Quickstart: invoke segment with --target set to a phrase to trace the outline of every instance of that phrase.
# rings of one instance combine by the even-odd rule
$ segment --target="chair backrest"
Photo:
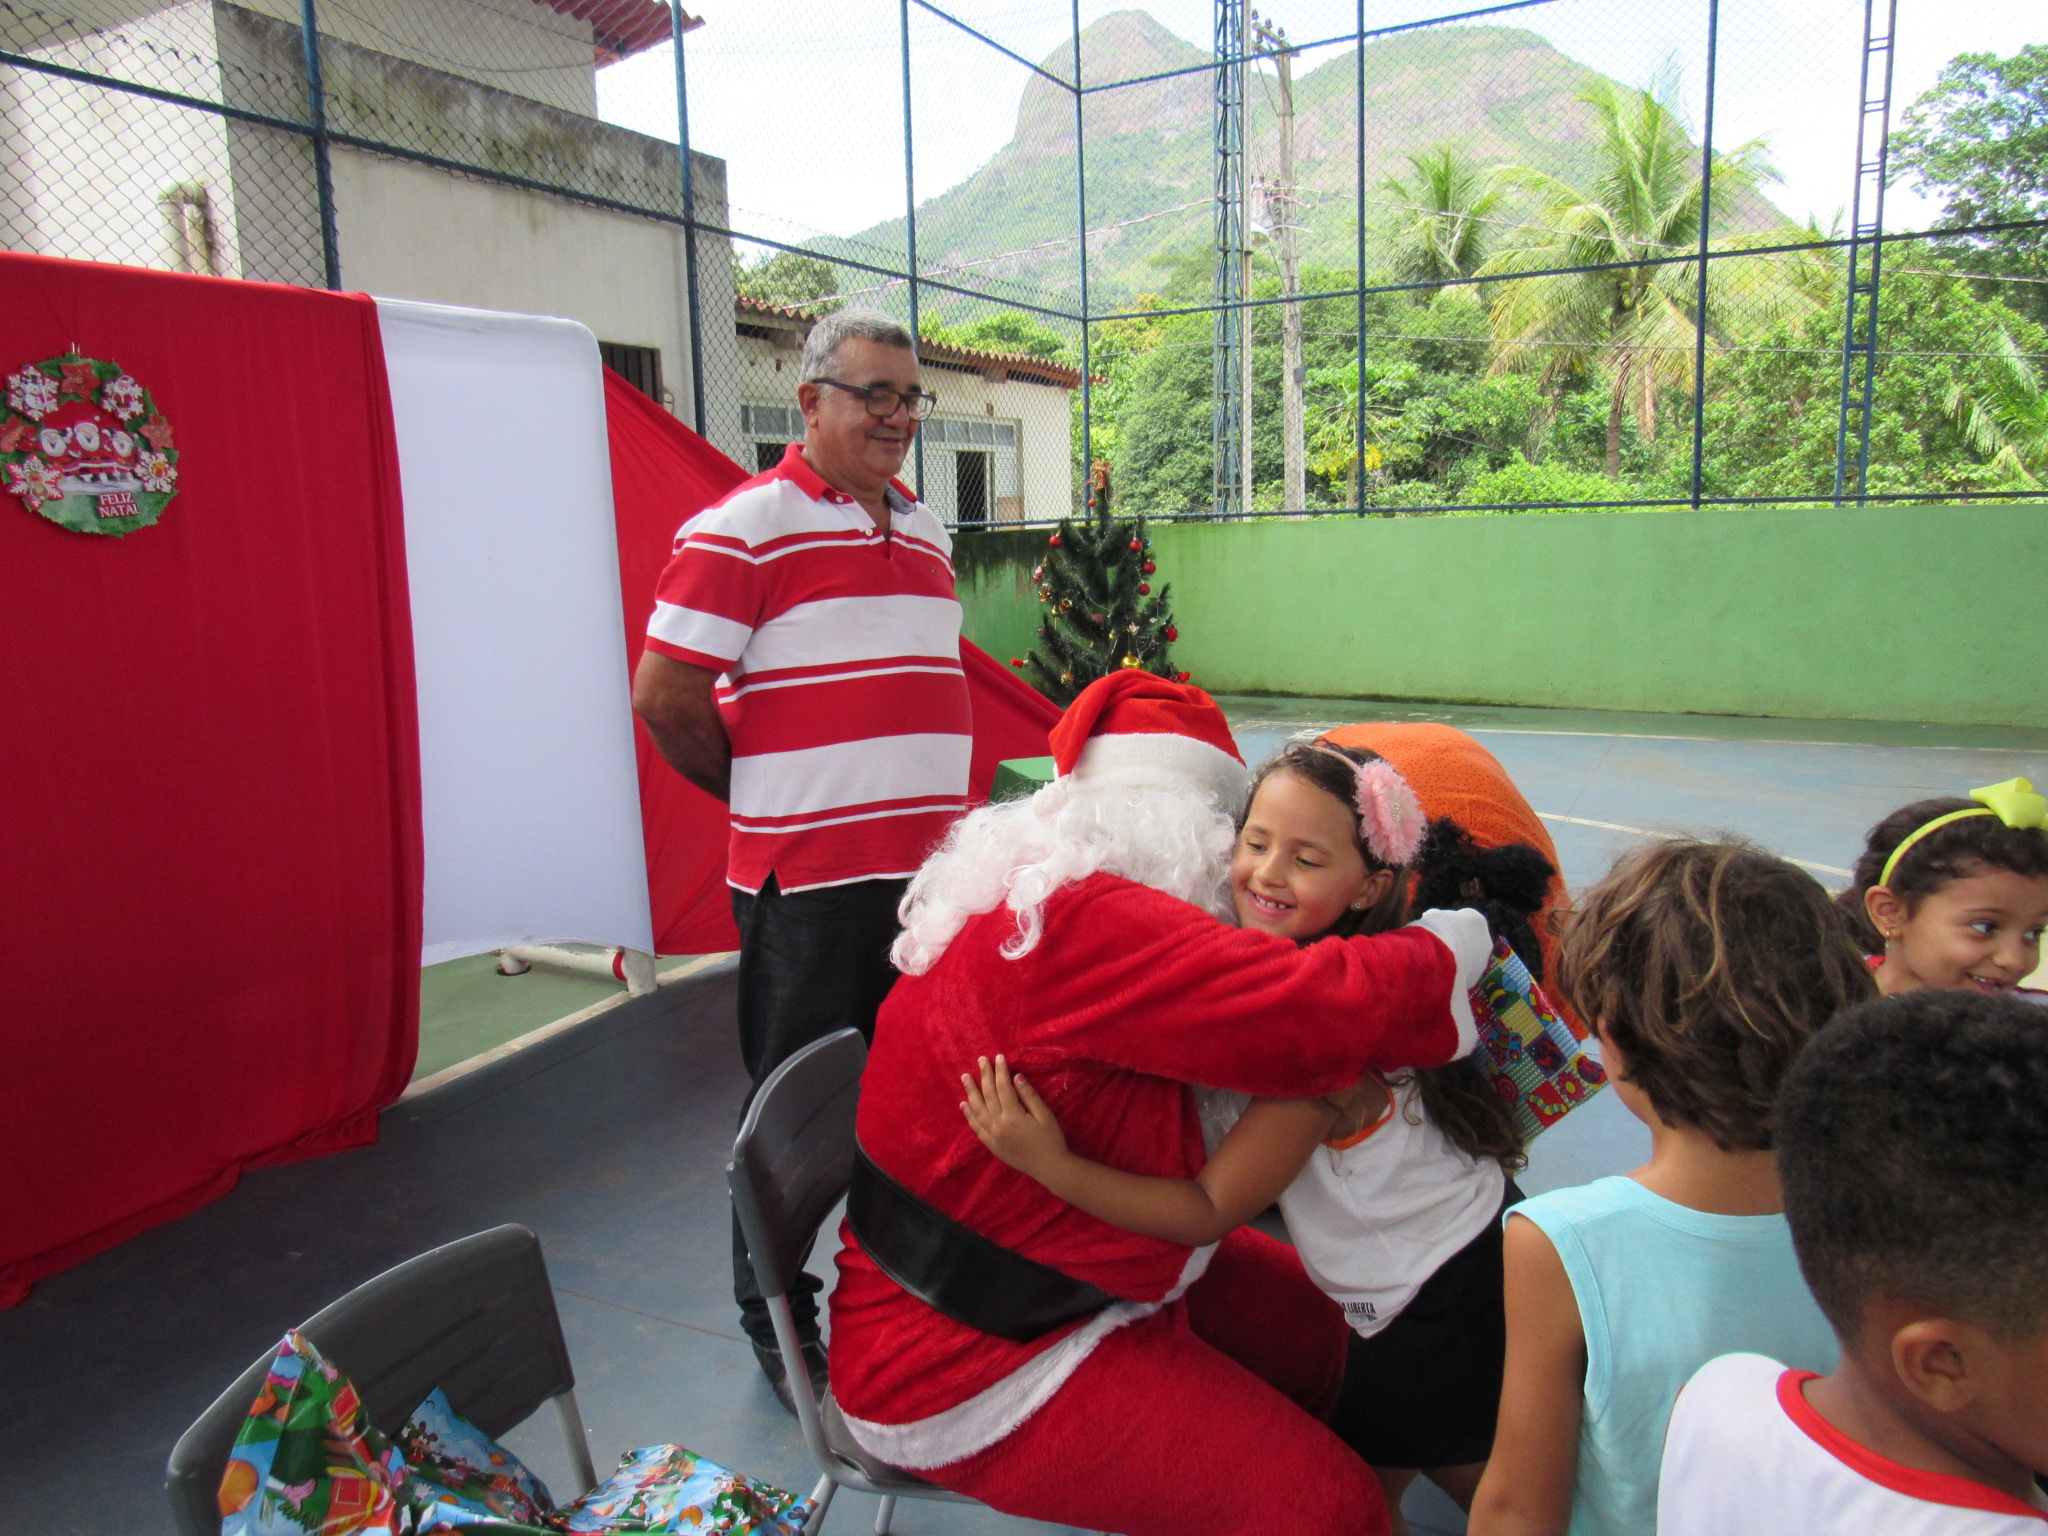
[[[436,1248],[365,1282],[302,1324],[299,1331],[350,1379],[378,1429],[393,1435],[432,1389],[441,1387],[457,1412],[493,1437],[501,1436],[551,1398],[574,1387],[574,1379],[538,1238],[526,1226],[508,1224]],[[234,1441],[263,1382],[274,1351],[251,1366],[181,1437],[169,1458],[167,1490],[180,1536],[219,1536],[218,1488]]]
[[[728,1174],[736,1210],[759,1283],[768,1296],[786,1295],[820,1225],[849,1186],[855,1142],[855,1122],[867,1046],[858,1031],[848,1028],[815,1042],[780,1064],[758,1090],[738,1132]]]

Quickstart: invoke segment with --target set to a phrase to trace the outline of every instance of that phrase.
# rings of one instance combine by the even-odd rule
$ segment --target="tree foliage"
[[[1504,167],[1501,179],[1541,198],[1537,232],[1500,252],[1482,270],[1491,275],[1516,274],[1492,292],[1492,324],[1499,348],[1493,370],[1534,370],[1547,389],[1593,371],[1610,381],[1605,466],[1610,479],[1619,479],[1623,415],[1631,414],[1644,435],[1654,435],[1659,395],[1691,377],[1697,340],[1698,274],[1693,264],[1668,260],[1697,248],[1709,202],[1700,154],[1691,147],[1673,101],[1675,90],[1627,91],[1603,83],[1582,95],[1600,121],[1601,166],[1587,187],[1530,167]],[[1764,163],[1762,143],[1754,141],[1714,158],[1711,200],[1714,211],[1776,174]]]
[[[829,314],[843,306],[837,269],[823,258],[795,250],[782,250],[756,266],[735,270],[736,289],[744,297],[779,306],[798,309],[812,315]]]
[[[1256,308],[1252,334],[1254,511],[1686,500],[1694,487],[1693,406],[1702,409],[1701,488],[1707,497],[1832,499],[1842,396],[1845,262],[1834,232],[1722,217],[1724,201],[1754,211],[1769,170],[1761,143],[1715,155],[1712,207],[1672,91],[1601,88],[1587,93],[1601,130],[1599,158],[1574,178],[1499,167],[1487,181],[1450,146],[1410,158],[1409,174],[1385,187],[1395,207],[1369,234],[1367,287],[1422,280],[1436,287],[1367,295],[1361,369],[1358,299],[1313,296],[1357,287],[1352,271],[1311,269],[1302,274],[1308,462],[1306,509],[1281,507],[1279,308]],[[2048,469],[2048,329],[2026,317],[2048,283],[1986,282],[1988,243],[1890,244],[1883,268],[1867,494],[1873,496],[2043,490]],[[1207,299],[1211,252],[1193,248],[1155,262],[1161,295],[1093,328],[1094,452],[1114,462],[1123,505],[1152,515],[1202,513],[1212,505],[1213,316],[1153,314]],[[2048,129],[2048,47],[2005,61],[1964,54],[1911,115],[1898,162],[1928,184],[1956,188],[1949,221],[2048,215],[2048,147],[2029,150]],[[1712,239],[1704,317],[1695,262],[1703,220]],[[1511,219],[1485,197],[1502,189],[1526,199]],[[1261,262],[1253,297],[1278,296],[1277,276]],[[1705,376],[1695,378],[1703,320]]]
[[[1908,178],[1946,204],[1936,227],[1953,229],[1988,223],[2048,220],[2048,44],[2028,44],[2007,60],[1988,53],[1960,54],[1944,68],[1934,87],[1908,108],[1889,146],[1894,178]],[[1960,238],[1949,243],[1954,254],[1968,253],[1971,269],[2022,278],[2048,279],[2048,226]],[[2038,323],[2048,324],[2048,281],[2000,284],[2006,301]]]
[[[1490,246],[1498,242],[1492,222],[1504,199],[1498,181],[1449,144],[1408,156],[1409,178],[1387,177],[1381,189],[1396,212],[1390,229],[1394,243],[1392,275],[1405,282],[1448,282],[1472,275],[1481,265]],[[1418,302],[1427,302],[1427,292],[1417,293]]]
[[[1019,311],[1003,311],[957,325],[947,324],[938,310],[925,310],[920,317],[919,329],[921,338],[970,350],[1019,355],[1068,363],[1078,361],[1074,350],[1067,340],[1036,317]]]

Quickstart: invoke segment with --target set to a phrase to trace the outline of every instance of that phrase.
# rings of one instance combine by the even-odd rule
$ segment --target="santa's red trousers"
[[[1002,1440],[965,1460],[920,1474],[1008,1514],[1132,1536],[1250,1536],[1283,1528],[1310,1536],[1386,1536],[1390,1525],[1380,1484],[1364,1462],[1320,1421],[1338,1400],[1349,1332],[1340,1311],[1305,1275],[1293,1249],[1248,1228],[1224,1239],[1206,1272],[1181,1301],[1106,1336],[1049,1402]]]

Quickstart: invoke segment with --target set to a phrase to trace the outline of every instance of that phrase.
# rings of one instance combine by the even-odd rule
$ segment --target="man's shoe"
[[[794,1416],[796,1410],[786,1373],[784,1361],[779,1349],[754,1343],[752,1347],[757,1361],[781,1405]],[[821,1403],[828,1390],[827,1356],[823,1341],[813,1340],[802,1345],[802,1352],[815,1398]]]

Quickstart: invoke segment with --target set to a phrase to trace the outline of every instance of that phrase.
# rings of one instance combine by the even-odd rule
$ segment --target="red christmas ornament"
[[[1025,664],[1022,658],[1012,657],[1009,663],[1012,667],[1021,669]]]
[[[1091,622],[1097,625],[1101,625],[1104,621],[1104,615],[1098,612],[1090,615]]]
[[[1061,537],[1057,532],[1050,536],[1048,543],[1052,547],[1060,547],[1062,543]]]
[[[1149,584],[1140,582],[1137,590],[1140,595],[1149,595],[1151,591]]]
[[[1132,552],[1140,552],[1143,547],[1139,540],[1133,539],[1128,543],[1128,549]]]
[[[1188,671],[1182,671],[1177,674],[1177,680],[1182,683],[1186,683],[1190,681],[1191,675]]]
[[[1165,639],[1169,642],[1177,641],[1178,637],[1177,627],[1169,626],[1164,631]]]
[[[1141,568],[1142,574],[1148,575],[1156,573],[1156,564],[1150,561],[1145,561]]]

